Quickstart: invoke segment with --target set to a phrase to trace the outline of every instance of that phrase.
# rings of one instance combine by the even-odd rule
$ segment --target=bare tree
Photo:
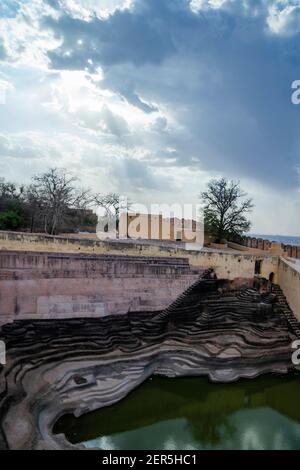
[[[97,225],[97,219],[98,221],[97,215],[92,212],[93,211],[88,211],[94,203],[94,196],[90,189],[82,188],[77,190],[75,194],[75,198],[71,208],[75,210],[75,214],[72,214],[71,221],[75,222],[77,226],[88,225],[93,225],[91,226]]]
[[[119,230],[119,224],[121,205],[123,206],[124,201],[119,194],[115,193],[110,193],[106,195],[96,194],[93,197],[94,205],[103,208],[105,212],[105,217],[108,219],[114,219],[116,222],[116,229]],[[131,202],[126,199],[126,208],[127,212],[130,208]]]
[[[205,227],[211,235],[212,235],[219,241],[241,235],[249,230],[251,226],[251,222],[247,219],[246,214],[252,211],[254,206],[251,199],[247,197],[247,193],[241,190],[239,182],[230,181],[224,178],[219,179],[214,179],[209,182],[207,190],[200,195],[203,203]]]
[[[37,175],[33,177],[33,181],[34,191],[38,198],[42,216],[44,221],[44,231],[52,235],[57,233],[67,212],[70,207],[73,207],[74,203],[79,201],[78,191],[75,185],[77,178],[71,175],[65,169],[53,168],[42,174]]]
[[[106,195],[96,194],[93,199],[95,204],[98,206],[103,208],[108,216],[115,216],[118,220],[120,208],[120,196],[116,193],[110,193]]]
[[[74,198],[72,206],[76,209],[81,210],[85,210],[89,208],[94,202],[94,196],[91,191],[91,190],[86,188],[83,188],[75,190],[74,194],[75,198]]]
[[[97,216],[91,211],[87,211],[94,201],[94,196],[89,189],[78,188],[76,184],[78,180],[65,169],[53,168],[41,174],[35,175],[32,179],[32,184],[20,186],[0,178],[0,199],[1,227],[15,228],[19,228],[30,229],[31,232],[37,231],[44,231],[50,234],[56,234],[65,227],[70,228],[74,228],[84,224],[91,226],[97,225]]]
[[[106,195],[95,194],[93,200],[94,200],[94,204],[101,208],[103,208],[105,212],[105,216],[103,216],[107,219],[111,219],[115,220],[116,228],[118,231],[119,224],[120,202],[120,196],[116,193],[110,193]],[[108,230],[108,223],[105,228],[105,231]]]
[[[24,194],[24,186],[22,185],[19,186],[14,183],[5,181],[5,179],[4,178],[0,178],[0,198],[4,200],[5,199],[10,199],[21,200]]]
[[[28,223],[30,231],[34,232],[36,228],[41,228],[41,221],[44,217],[45,208],[44,207],[44,197],[41,197],[39,187],[33,184],[31,184],[25,188],[25,205]]]

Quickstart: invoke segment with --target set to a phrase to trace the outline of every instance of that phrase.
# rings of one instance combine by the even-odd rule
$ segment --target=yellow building
[[[194,220],[188,220],[177,218],[165,218],[160,214],[138,214],[122,213],[120,217],[119,226],[119,238],[126,238],[146,240],[174,241],[188,243],[198,243],[203,244],[205,240],[204,241],[203,227],[201,223]]]

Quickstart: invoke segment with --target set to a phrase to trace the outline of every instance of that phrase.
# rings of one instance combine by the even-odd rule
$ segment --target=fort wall
[[[277,243],[272,241],[260,238],[252,237],[242,237],[235,241],[242,245],[252,249],[255,249],[267,251],[272,251],[272,244]],[[300,245],[295,246],[281,243],[278,243],[282,249],[285,253],[287,257],[295,258],[296,259],[300,259]]]
[[[253,278],[256,273],[268,279],[271,275],[274,282],[284,283],[284,272],[279,276],[279,257],[263,253],[255,254],[243,251],[223,251],[205,248],[201,250],[186,250],[181,246],[164,242],[142,243],[135,241],[128,243],[118,241],[106,241],[5,232],[0,232],[0,311],[1,323],[26,318],[65,318],[85,316],[103,316],[113,314],[123,314],[129,311],[146,311],[163,309],[196,280],[204,269],[213,268],[220,279]],[[285,293],[290,303],[300,310],[291,289],[286,288]],[[297,282],[297,276],[292,280]]]
[[[223,278],[233,279],[237,277],[245,277],[250,278],[254,276],[256,261],[261,261],[261,265],[259,274],[267,278],[273,271],[276,282],[278,260],[278,256],[270,256],[261,252],[257,254],[243,251],[230,251],[215,249],[204,248],[200,250],[195,249],[189,250],[184,249],[184,244],[178,244],[170,242],[154,241],[141,242],[137,240],[128,240],[127,242],[115,240],[108,240],[104,241],[92,239],[72,238],[39,234],[34,234],[0,231],[0,250],[50,252],[67,254],[71,253],[84,254],[102,254],[132,256],[153,257],[178,257],[187,259],[191,266],[202,268],[214,268],[218,277]]]
[[[299,321],[300,323],[300,270],[293,263],[281,258],[280,257],[279,263],[278,276],[280,285],[289,303],[290,307]]]

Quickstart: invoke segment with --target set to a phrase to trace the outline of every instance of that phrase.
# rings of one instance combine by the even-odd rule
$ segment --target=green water
[[[205,378],[189,378],[167,379],[154,377],[143,384],[122,401],[110,407],[84,415],[77,419],[70,415],[63,417],[55,424],[54,433],[64,433],[71,443],[82,443],[88,448],[98,448],[108,450],[180,450],[213,449],[300,449],[300,375],[293,374],[288,376],[266,376],[253,380],[244,380],[231,384],[212,384]]]

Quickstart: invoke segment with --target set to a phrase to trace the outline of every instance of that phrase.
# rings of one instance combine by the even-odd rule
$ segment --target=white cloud
[[[61,9],[75,18],[79,18],[87,20],[95,13],[98,17],[106,18],[111,15],[117,10],[122,10],[130,8],[133,4],[134,0],[71,0],[60,0]]]
[[[77,125],[92,131],[101,132],[105,134],[112,135],[120,138],[125,135],[130,133],[128,125],[125,119],[121,116],[112,112],[108,106],[104,104],[101,109],[88,109],[85,107],[78,108],[73,112],[69,114],[69,117],[75,121]]]
[[[155,132],[159,133],[163,132],[167,132],[168,128],[168,121],[166,117],[164,116],[160,116],[156,118],[155,119],[151,124],[149,128]]]
[[[269,28],[272,33],[284,36],[291,36],[297,34],[300,30],[300,1],[298,0],[293,1],[285,0],[277,0],[271,3],[268,10],[268,15],[266,21]]]
[[[58,47],[59,41],[54,38],[54,34],[50,31],[41,29],[39,24],[40,20],[43,15],[50,15],[57,18],[57,12],[47,4],[41,0],[33,0],[29,3],[20,3],[19,8],[15,16],[5,17],[0,17],[0,36],[3,42],[4,48],[7,56],[6,59],[15,63],[38,66],[45,68],[49,62],[45,51]]]
[[[86,71],[62,71],[57,74],[50,84],[49,96],[44,103],[45,108],[65,117],[69,122],[92,131],[110,134],[120,137],[127,135],[134,131],[139,133],[144,130],[162,131],[166,130],[167,122],[166,118],[162,113],[157,111],[150,113],[141,109],[140,106],[137,107],[125,100],[117,91],[109,90],[103,79],[101,68],[95,73],[90,73]]]
[[[5,133],[0,134],[0,158],[2,159],[6,158],[13,159],[30,159],[28,160],[45,159],[49,161],[49,162],[58,163],[61,159],[63,155],[63,148],[74,147],[76,149],[74,139],[63,134],[57,134],[47,135],[37,132],[31,131],[33,132]],[[57,139],[58,135],[60,139],[64,139],[64,144],[59,143],[63,141]]]
[[[286,235],[290,234],[298,236],[300,232],[300,204],[299,191],[290,189],[284,190],[283,189],[275,191],[271,188],[264,185],[256,181],[246,179],[242,179],[241,183],[244,189],[249,192],[254,201],[255,207],[251,219],[253,223],[252,233]]]
[[[175,199],[194,203],[210,176],[241,177],[243,186],[256,196],[255,231],[277,231],[277,220],[291,232],[296,230],[299,210],[292,198],[300,200],[292,170],[300,152],[294,145],[298,129],[288,95],[292,68],[287,58],[286,42],[266,33],[266,25],[274,35],[291,36],[299,31],[298,9],[300,1],[192,0],[189,7],[197,14],[191,14],[187,2],[164,0],[164,9],[159,1],[137,0],[137,9],[125,0],[17,0],[21,7],[0,20],[0,55],[9,57],[1,66],[0,84],[11,90],[7,105],[0,108],[0,172],[8,178],[21,181],[50,166],[64,166],[73,170],[86,185],[101,191],[130,191],[133,199],[136,191],[141,202],[171,202]],[[266,226],[265,213],[278,214],[275,221]],[[132,8],[113,15],[116,8]],[[60,20],[46,21],[44,14]],[[243,179],[245,175],[252,180],[251,184]],[[59,46],[54,55],[46,55]],[[260,188],[253,181],[264,182]],[[67,61],[63,55],[70,53]]]
[[[6,76],[0,73],[0,105],[5,105],[7,100],[8,93],[13,92],[15,89],[13,85],[6,77]]]
[[[201,10],[210,9],[216,9],[220,8],[226,3],[230,2],[230,0],[191,0],[190,5],[190,7],[193,12],[197,12]]]

